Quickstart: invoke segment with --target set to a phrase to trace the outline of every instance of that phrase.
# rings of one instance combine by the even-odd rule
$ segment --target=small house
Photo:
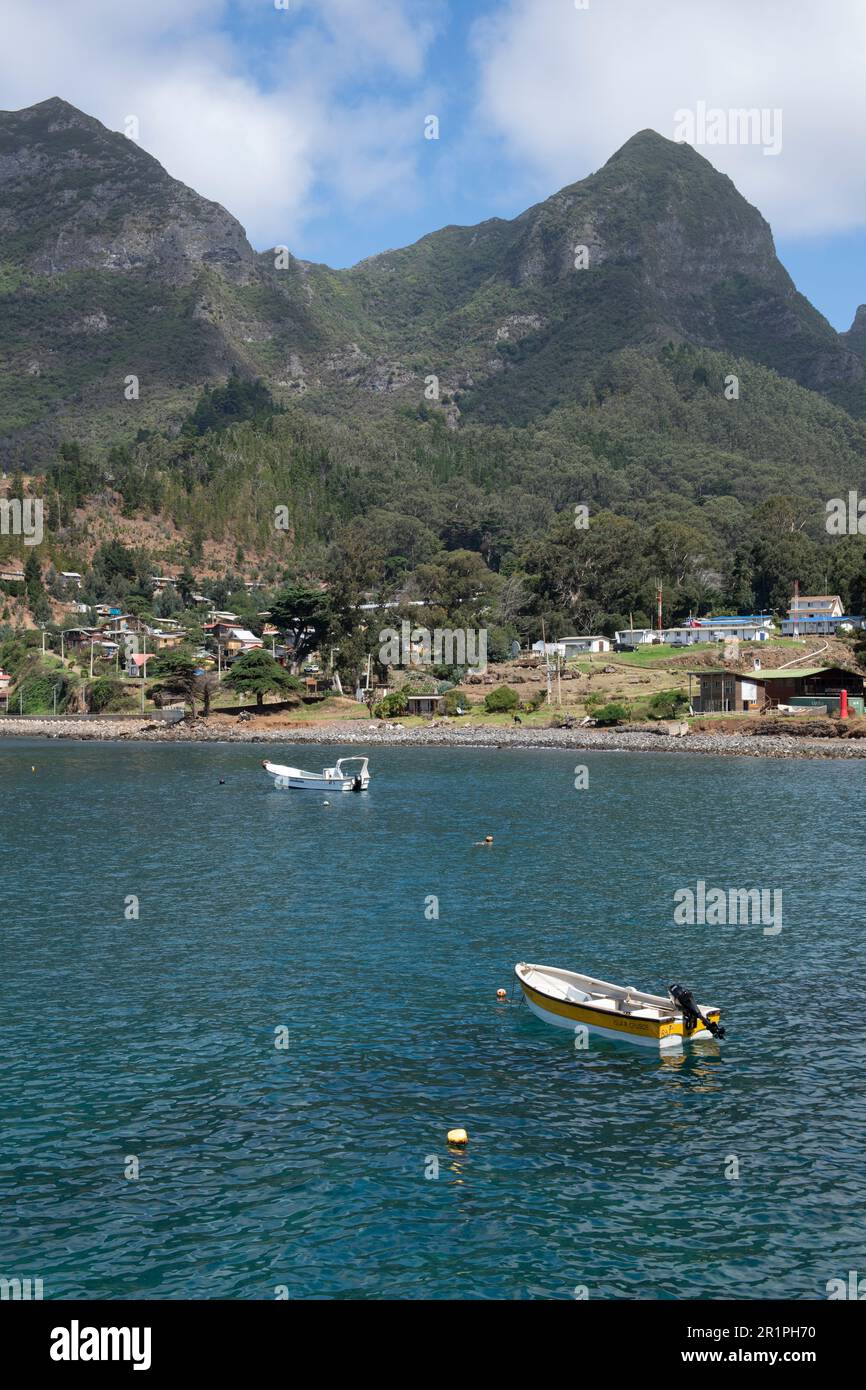
[[[540,640],[532,644],[531,650],[534,654],[546,659],[553,657],[560,657],[564,659],[566,655],[565,647],[563,642],[544,642]]]
[[[217,637],[229,658],[234,658],[250,651],[263,648],[263,641],[248,629],[240,627],[227,627],[219,624],[218,630],[222,635]]]
[[[435,694],[417,694],[407,696],[408,714],[415,716],[431,716],[445,714],[445,700],[443,695]]]
[[[866,626],[866,619],[861,615],[832,615],[791,616],[782,620],[781,631],[783,636],[822,636],[833,635],[839,632],[852,631]]]
[[[736,617],[724,615],[716,618],[710,617],[698,619],[699,641],[724,641],[736,639],[746,642],[761,642],[769,640],[775,633],[775,623],[770,615],[756,615]]]
[[[789,617],[793,619],[814,617],[823,618],[841,617],[844,612],[844,606],[839,595],[797,595],[792,600]]]
[[[609,652],[612,648],[612,643],[610,639],[603,636],[594,636],[588,635],[561,638],[558,645],[564,649],[564,655],[566,660],[583,653],[600,653]]]
[[[126,663],[126,669],[127,675],[131,678],[146,677],[147,673],[147,663],[151,658],[152,653],[142,654],[136,653],[128,655]]]
[[[614,633],[614,645],[617,650],[633,650],[639,647],[651,645],[661,642],[662,638],[657,629],[651,628],[621,630]]]
[[[809,706],[832,713],[838,712],[842,689],[846,690],[855,710],[862,704],[864,692],[864,677],[844,668],[837,667],[789,668],[752,670],[744,673],[722,668],[715,668],[689,672],[690,700],[695,711],[702,714],[753,712],[766,708]],[[698,694],[692,696],[692,679],[698,681]]]
[[[65,629],[62,634],[63,642],[66,648],[78,649],[83,647],[101,636],[100,630],[80,627]]]
[[[182,644],[185,635],[181,632],[173,632],[150,630],[147,640],[149,644],[157,652],[174,649]]]

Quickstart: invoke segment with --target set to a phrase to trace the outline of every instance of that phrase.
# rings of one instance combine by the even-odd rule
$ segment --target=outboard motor
[[[353,780],[352,787],[352,792],[361,792],[363,788],[362,783],[361,775],[356,775]]]
[[[673,1002],[683,1013],[684,1028],[686,1033],[690,1032],[695,1026],[699,1020],[713,1036],[723,1040],[726,1036],[724,1028],[704,1016],[696,1002],[693,993],[685,987],[673,984],[669,988],[669,996]]]

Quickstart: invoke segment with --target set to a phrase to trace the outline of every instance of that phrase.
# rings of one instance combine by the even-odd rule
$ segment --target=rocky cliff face
[[[860,305],[857,309],[850,329],[840,334],[840,338],[847,348],[861,356],[866,356],[866,305]]]
[[[645,130],[628,141],[597,173],[564,189],[510,222],[494,220],[473,228],[447,228],[408,248],[371,259],[345,273],[402,354],[425,348],[457,392],[465,391],[464,408],[504,422],[529,418],[573,397],[577,380],[585,379],[611,351],[683,340],[758,361],[852,408],[866,408],[866,375],[861,357],[799,293],[777,257],[769,225],[725,177],[693,149]]]
[[[187,285],[203,267],[236,284],[250,284],[257,274],[256,258],[238,221],[217,204],[206,200],[175,179],[131,139],[112,130],[56,97],[24,110],[0,115],[0,230],[7,255],[41,276],[73,271],[147,272],[168,285]]]

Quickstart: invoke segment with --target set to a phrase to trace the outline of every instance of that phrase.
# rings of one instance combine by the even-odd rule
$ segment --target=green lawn
[[[598,669],[601,664],[625,665],[639,667],[651,666],[658,662],[676,659],[687,662],[693,656],[708,652],[718,653],[721,659],[725,644],[718,641],[695,644],[685,648],[668,644],[661,644],[643,648],[631,653],[613,653],[598,658],[590,667],[582,662],[580,666],[581,670]],[[802,643],[792,638],[782,637],[763,642],[740,643],[740,652],[760,652],[768,650],[802,647]]]

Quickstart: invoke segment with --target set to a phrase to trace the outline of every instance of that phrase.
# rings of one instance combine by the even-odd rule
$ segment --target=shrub
[[[597,709],[595,713],[596,722],[600,725],[612,725],[626,721],[630,718],[630,711],[627,704],[619,702],[610,702]]]
[[[647,708],[648,716],[653,719],[676,719],[688,709],[688,698],[684,691],[671,689],[656,693],[650,700]]]
[[[94,681],[89,688],[89,709],[91,713],[101,713],[122,710],[128,703],[122,684],[116,679],[109,677],[102,677]]]
[[[452,688],[445,692],[445,698],[444,705],[445,713],[450,716],[455,716],[459,708],[465,710],[469,710],[471,701],[466,696],[461,694],[456,688]]]
[[[374,706],[373,713],[376,718],[382,719],[406,715],[408,708],[408,704],[406,692],[398,689],[382,699],[379,703]]]
[[[506,685],[502,685],[486,694],[484,702],[487,713],[508,712],[517,709],[519,702],[518,692]]]
[[[10,702],[9,708],[14,713],[32,714],[49,713],[54,710],[54,693],[57,688],[57,711],[62,712],[71,685],[67,677],[59,673],[55,676],[40,671],[27,677],[21,682],[15,695]]]
[[[533,713],[539,710],[543,705],[547,703],[548,694],[545,687],[541,687],[522,703],[521,709],[528,713]]]

